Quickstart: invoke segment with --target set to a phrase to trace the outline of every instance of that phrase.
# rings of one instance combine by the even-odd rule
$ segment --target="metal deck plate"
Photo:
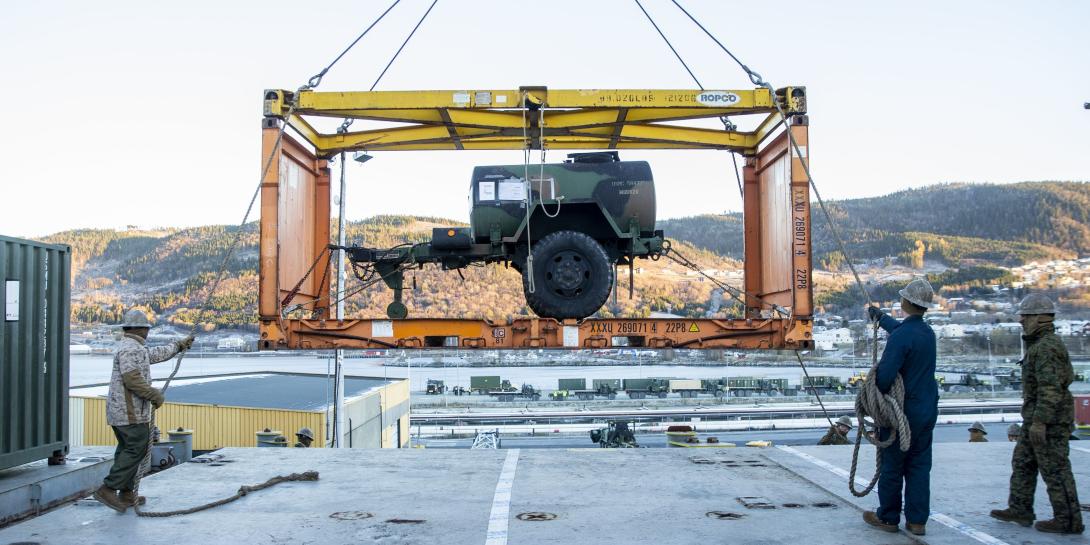
[[[862,524],[860,507],[874,507],[874,495],[859,502],[850,501],[844,480],[812,460],[847,469],[851,452],[847,447],[797,447],[795,452],[778,449],[600,449],[532,450],[510,451],[223,449],[229,464],[187,464],[147,478],[142,488],[151,511],[188,507],[232,494],[240,484],[257,484],[275,475],[314,469],[322,473],[318,483],[286,483],[258,492],[229,505],[193,515],[163,519],[139,519],[131,513],[119,515],[91,501],[83,501],[0,531],[0,542],[62,543],[115,544],[119,536],[129,536],[144,545],[224,542],[245,543],[459,543],[564,544],[612,541],[628,543],[830,543],[913,543],[907,534],[885,534]],[[988,519],[986,512],[1005,500],[1011,445],[996,443],[979,445],[936,444],[932,508],[1006,543],[1071,543],[1073,538],[1049,535]],[[926,543],[973,543],[972,539],[952,528],[931,521]],[[1084,497],[1088,496],[1090,453],[1073,450],[1072,457]],[[1042,488],[1039,492],[1039,514],[1049,514]],[[501,474],[510,477],[509,503]],[[873,453],[864,453],[863,470]]]

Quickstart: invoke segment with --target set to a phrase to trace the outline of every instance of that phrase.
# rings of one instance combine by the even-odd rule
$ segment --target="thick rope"
[[[888,394],[881,393],[877,385],[877,333],[878,323],[875,321],[872,351],[872,365],[856,397],[855,410],[858,424],[848,484],[850,492],[857,497],[863,497],[869,494],[876,485],[880,475],[883,450],[898,441],[898,446],[902,452],[907,452],[911,445],[910,427],[903,411],[905,393],[902,377],[898,373]],[[860,446],[864,436],[876,447],[875,473],[866,487],[860,491],[856,490],[855,483]],[[880,428],[891,428],[891,435],[884,441],[878,440],[877,435]],[[872,418],[874,437],[867,433],[865,417]]]
[[[191,514],[227,504],[242,498],[250,493],[265,489],[284,482],[303,481],[317,481],[320,473],[312,470],[301,473],[294,473],[284,476],[277,476],[257,485],[242,485],[234,495],[186,509],[160,512],[151,512],[141,511],[138,506],[134,506],[134,510],[138,516],[157,518]]]

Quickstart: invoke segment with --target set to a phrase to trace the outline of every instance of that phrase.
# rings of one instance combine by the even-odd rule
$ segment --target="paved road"
[[[744,432],[726,432],[699,434],[703,443],[710,436],[716,436],[723,442],[730,442],[740,445],[752,440],[770,440],[777,445],[815,445],[824,433],[825,429],[806,429],[801,430],[748,431]],[[526,437],[522,436],[505,436],[501,439],[503,448],[590,448],[594,447],[586,434]],[[967,426],[962,424],[936,426],[934,442],[950,443],[964,442],[968,440]],[[472,443],[472,438],[458,439],[429,439],[419,440],[414,438],[414,444],[422,444],[429,448],[468,448]],[[666,447],[665,435],[661,434],[637,434],[637,440],[640,445],[652,448],[661,448]],[[996,428],[989,437],[994,441],[1005,441],[1006,437],[1000,425],[989,425]],[[854,431],[850,435],[854,440]]]

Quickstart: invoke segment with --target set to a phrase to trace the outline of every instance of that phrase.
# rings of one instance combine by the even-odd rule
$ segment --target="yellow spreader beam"
[[[760,144],[780,123],[776,102],[787,116],[806,113],[805,87],[788,87],[773,91],[762,88],[750,90],[550,90],[543,87],[523,87],[516,90],[387,91],[354,92],[333,92],[269,90],[265,92],[265,116],[283,119],[291,112],[288,124],[313,147],[318,157],[329,157],[342,151],[481,150],[549,149],[556,150],[601,149],[709,149],[732,150],[752,157]],[[381,128],[321,134],[306,118],[329,117],[383,122]],[[739,131],[724,123],[724,129],[685,126],[684,121],[755,115],[760,121],[752,131]]]

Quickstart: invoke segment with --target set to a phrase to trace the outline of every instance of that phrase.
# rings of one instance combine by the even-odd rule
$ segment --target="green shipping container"
[[[69,319],[70,309],[70,247],[62,245],[50,245],[32,241],[0,237],[0,301],[5,309],[0,329],[0,404],[3,408],[0,424],[0,470],[46,458],[59,462],[68,451]]]
[[[586,389],[586,378],[568,378],[566,379],[558,379],[558,390],[575,391]]]
[[[470,376],[471,381],[470,386],[471,390],[485,390],[483,391],[499,389],[501,382],[501,376]]]

